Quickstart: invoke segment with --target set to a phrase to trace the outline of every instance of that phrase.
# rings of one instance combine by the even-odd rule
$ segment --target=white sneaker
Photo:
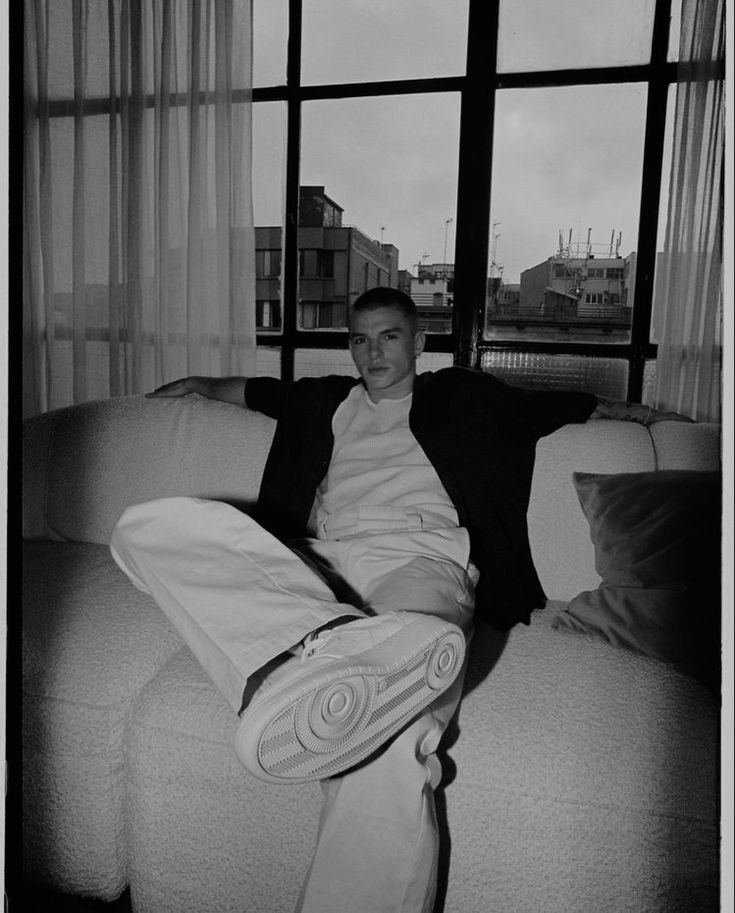
[[[354,621],[323,632],[307,643],[299,660],[290,661],[265,681],[242,716],[235,742],[236,753],[246,769],[262,780],[285,784],[323,779],[345,771],[367,758],[450,686],[461,670],[465,652],[465,639],[460,627],[435,617],[407,612],[393,612]]]

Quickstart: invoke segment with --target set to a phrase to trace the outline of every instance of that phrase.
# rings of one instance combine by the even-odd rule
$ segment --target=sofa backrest
[[[24,423],[23,465],[23,525],[25,538],[51,538],[106,543],[126,506],[168,496],[192,496],[227,501],[247,509],[256,502],[263,469],[276,423],[261,414],[196,396],[163,399],[132,396],[82,404],[37,416]]]
[[[25,538],[54,538],[105,543],[126,506],[168,496],[192,496],[226,501],[247,509],[254,504],[276,423],[259,413],[197,397],[156,399],[134,396],[84,404],[41,415],[24,423],[23,472],[23,531]],[[563,428],[539,442],[528,514],[529,536],[534,559],[543,587],[550,598],[566,600],[599,584],[589,532],[572,483],[572,472],[636,472],[668,468],[719,469],[719,426],[668,422],[647,428],[631,422],[595,421]]]
[[[632,423],[605,420],[566,426],[539,441],[528,513],[529,538],[535,563],[543,588],[550,598],[567,600],[583,590],[596,588],[601,580],[595,569],[594,551],[589,534],[589,527],[579,504],[572,480],[573,472],[590,472],[611,473],[651,471],[656,468],[654,451],[650,436],[644,426]]]
[[[620,473],[672,469],[720,470],[720,429],[716,424],[671,422],[656,423],[648,428],[636,423],[602,420],[579,425],[569,425],[539,441],[528,515],[529,538],[536,567],[544,590],[550,598],[568,601],[581,591],[596,588],[601,580],[595,568],[594,551],[589,534],[589,527],[579,504],[572,480],[573,472]]]

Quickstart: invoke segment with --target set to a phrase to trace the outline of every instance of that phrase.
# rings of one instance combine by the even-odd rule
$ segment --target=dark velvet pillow
[[[672,663],[717,691],[720,674],[721,537],[721,479],[716,472],[669,470],[639,473],[607,474],[573,473],[573,482],[588,524],[595,551],[596,568],[602,580],[598,589],[578,594],[552,623],[555,629],[586,633],[619,647]]]

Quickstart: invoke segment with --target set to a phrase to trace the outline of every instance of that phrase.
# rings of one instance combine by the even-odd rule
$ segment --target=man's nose
[[[376,340],[369,342],[369,355],[371,359],[377,358],[382,356],[382,344],[380,340]]]

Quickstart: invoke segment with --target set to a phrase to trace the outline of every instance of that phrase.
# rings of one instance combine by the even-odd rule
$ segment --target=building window
[[[281,249],[256,249],[256,278],[264,278],[279,277],[281,269]]]
[[[299,275],[304,278],[334,278],[334,251],[326,249],[302,249],[299,253]]]
[[[280,330],[281,325],[280,300],[266,300],[256,299],[256,329],[259,331],[275,331]]]
[[[334,251],[330,250],[319,250],[319,273],[322,278],[334,278]]]
[[[319,303],[317,302],[303,301],[300,303],[301,315],[301,327],[304,329],[315,329],[318,325],[318,315]]]
[[[314,278],[320,275],[318,266],[319,260],[318,256],[319,250],[300,250],[300,262],[299,275],[302,277],[310,277]]]
[[[346,329],[346,307],[343,301],[305,301],[300,302],[301,319],[300,324],[302,329],[306,330],[329,329],[335,329],[342,330]]]

